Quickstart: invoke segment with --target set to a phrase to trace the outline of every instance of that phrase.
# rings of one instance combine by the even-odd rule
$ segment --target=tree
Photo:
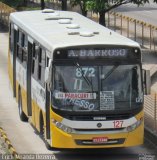
[[[23,1],[19,0],[0,0],[0,2],[2,2],[12,7],[17,8],[24,5],[26,0],[21,0]]]
[[[132,3],[139,5],[137,6],[142,5],[146,3],[149,3],[149,0],[88,0],[88,2],[86,4],[87,9],[92,11],[96,13],[99,13],[99,22],[101,25],[106,26],[105,19],[105,14],[111,10],[120,6],[124,4],[131,3]],[[157,2],[157,0],[154,0],[154,2]]]
[[[87,16],[87,6],[86,8],[88,0],[70,0],[70,5],[71,3],[72,7],[79,5],[82,13],[82,15]]]
[[[43,10],[45,7],[45,1],[43,0],[41,0],[41,9]]]
[[[23,0],[23,6],[27,6],[28,1],[27,0]]]

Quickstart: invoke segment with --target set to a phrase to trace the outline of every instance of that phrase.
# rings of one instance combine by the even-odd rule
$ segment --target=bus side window
[[[25,38],[25,34],[23,33],[22,32],[21,39],[21,46],[24,47]]]
[[[22,31],[18,31],[18,36],[17,51],[17,56],[22,65],[26,68],[27,62],[27,51],[25,47],[24,48],[24,44],[29,45],[27,44],[28,42],[26,38],[26,36]]]
[[[28,43],[26,35],[23,33],[22,34],[21,39],[22,53],[22,62],[24,67],[26,67],[27,63],[27,49]]]
[[[10,51],[11,55],[13,53],[14,39],[14,27],[12,23],[10,23],[10,27],[9,38],[9,45],[11,53]]]
[[[45,56],[46,58],[46,53],[44,49],[40,48],[38,56],[38,79],[41,83],[41,84],[44,88],[45,74],[45,69],[46,64],[46,60]]]
[[[41,64],[42,60],[42,50],[41,47],[38,55],[38,80],[41,80],[41,74],[42,62]]]
[[[34,43],[33,46],[32,61],[32,75],[37,81],[37,69],[38,65],[37,67],[38,63],[37,55],[38,53],[38,47],[36,43]]]
[[[35,42],[33,45],[32,60],[32,74],[34,74],[35,70],[35,51],[36,53],[35,48]]]
[[[46,60],[46,67],[50,66],[49,65],[49,57],[47,57]]]
[[[18,36],[17,49],[17,56],[20,61],[21,63],[22,61],[22,51],[21,40],[22,32],[18,30]]]

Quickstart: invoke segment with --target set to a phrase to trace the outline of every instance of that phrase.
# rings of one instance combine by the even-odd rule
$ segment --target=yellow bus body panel
[[[140,113],[135,116],[137,120],[140,120],[142,118],[143,120],[141,125],[136,129],[132,132],[129,132],[129,134],[126,142],[126,146],[133,146],[140,145],[144,143],[144,111],[143,109]]]
[[[40,133],[40,112],[42,112],[37,103],[33,100],[32,101],[32,122],[33,124]]]
[[[8,72],[10,83],[13,90],[13,67],[11,63],[11,59],[10,52],[8,52]]]
[[[36,102],[37,101],[32,100],[32,121],[31,122],[35,128],[36,128],[39,133],[40,131],[40,112],[42,114],[44,122],[44,128],[45,132],[44,133],[46,132],[46,114],[39,106]]]
[[[21,88],[21,92],[22,102],[22,109],[26,116],[28,116],[27,105],[27,93],[23,87],[21,86],[20,85],[18,81],[16,81],[16,96],[17,94],[16,99],[17,103],[18,101],[18,96],[19,92],[18,94],[19,90],[19,86]]]
[[[131,132],[122,133],[104,134],[69,134],[65,132],[64,132],[60,129],[57,128],[52,122],[52,120],[51,120],[50,125],[51,123],[51,143],[52,147],[59,148],[98,148],[107,148],[122,147],[126,147],[135,146],[143,144],[144,130],[144,124],[142,121],[142,123],[138,128]],[[93,138],[94,137],[108,137],[108,139],[118,139],[125,138],[125,142],[122,144],[116,144],[108,145],[110,144],[104,145],[77,145],[75,142],[75,140],[92,140]],[[59,116],[51,111],[51,119],[57,119],[56,120],[59,122],[61,122],[63,118]],[[143,118],[143,111],[142,111],[136,116],[135,116],[139,121],[142,116]]]

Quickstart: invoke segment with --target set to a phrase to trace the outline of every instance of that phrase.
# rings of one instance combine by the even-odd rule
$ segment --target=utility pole
[[[41,0],[41,9],[42,11],[45,7],[45,1],[43,0]]]
[[[65,11],[67,10],[67,0],[61,0],[62,2],[62,10]]]
[[[27,0],[23,0],[23,5],[26,6],[27,6]]]

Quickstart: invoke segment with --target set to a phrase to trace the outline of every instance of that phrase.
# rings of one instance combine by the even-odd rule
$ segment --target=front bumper
[[[142,123],[138,128],[131,132],[114,133],[96,134],[69,134],[57,128],[55,125],[51,124],[51,146],[57,148],[107,148],[122,147],[126,147],[135,146],[143,144],[144,130],[144,123]],[[103,143],[93,143],[93,137],[107,137],[108,139],[108,141]]]

